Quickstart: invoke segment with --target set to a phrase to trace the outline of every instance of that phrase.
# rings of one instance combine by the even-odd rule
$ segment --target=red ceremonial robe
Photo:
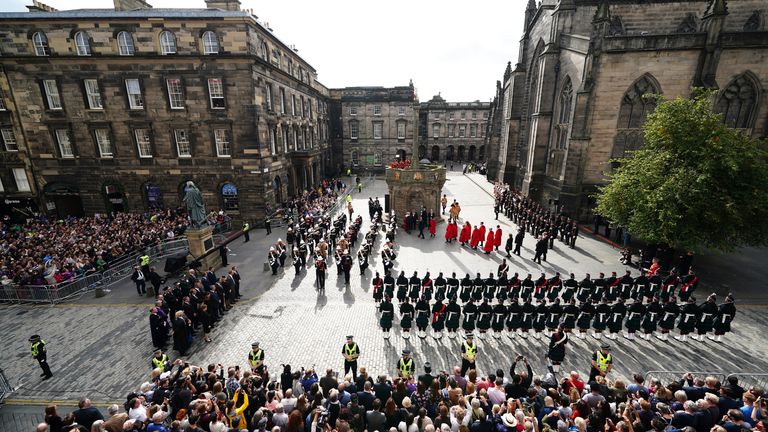
[[[464,243],[470,240],[472,230],[471,225],[467,224],[465,224],[462,229],[460,238],[460,242]]]
[[[481,225],[478,229],[480,232],[479,237],[480,235],[480,241],[482,242],[486,237],[486,229],[485,225]]]
[[[429,222],[429,231],[432,236],[434,236],[436,232],[436,221],[435,219],[431,219]]]
[[[500,247],[501,246],[502,238],[502,231],[500,228],[496,228],[498,229],[495,232],[495,245],[496,247]]]
[[[483,237],[478,228],[475,228],[474,230],[473,228],[470,244],[472,247],[476,247]]]
[[[484,245],[484,251],[489,253],[493,250],[495,243],[495,241],[494,232],[492,228],[488,233],[486,241]]]
[[[451,227],[451,240],[456,240],[458,237],[458,225],[455,223],[449,224]]]

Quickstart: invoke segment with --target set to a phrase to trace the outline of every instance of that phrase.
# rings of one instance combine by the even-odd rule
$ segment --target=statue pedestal
[[[188,261],[191,262],[198,259],[201,264],[200,270],[205,271],[210,267],[217,268],[221,266],[221,259],[219,253],[214,252],[203,258],[199,258],[216,247],[213,238],[213,227],[207,226],[202,228],[188,228],[185,233],[187,237],[189,246],[189,252]]]
[[[438,222],[442,222],[440,202],[442,194],[442,188],[446,180],[446,171],[444,167],[435,165],[417,165],[406,169],[386,168],[386,181],[389,189],[391,208],[396,214],[399,220],[403,218],[406,212],[415,211],[420,212],[423,205],[428,211],[432,209]]]

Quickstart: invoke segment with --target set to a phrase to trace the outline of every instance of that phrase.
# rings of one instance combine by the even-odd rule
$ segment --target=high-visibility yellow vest
[[[41,340],[34,342],[31,346],[31,353],[33,358],[36,358],[40,352],[41,344],[44,348],[45,342],[42,340]]]
[[[465,352],[468,359],[468,360],[473,361],[476,355],[477,349],[477,347],[475,343],[474,343],[470,346],[465,340],[464,344]]]
[[[144,255],[140,257],[140,265],[142,266],[146,266],[148,265],[150,261],[150,257],[148,255]]]
[[[163,354],[161,358],[154,357],[152,358],[152,362],[156,369],[160,369],[161,372],[164,372],[165,366],[166,361],[167,363],[167,355]]]
[[[251,351],[249,355],[250,357],[250,362],[252,367],[256,367],[257,364],[261,355],[262,350],[258,349],[260,350],[255,351],[257,352]]]
[[[355,355],[355,352],[357,348],[357,345],[353,343],[353,344],[351,347],[347,344],[345,344],[345,349],[348,356],[351,356]]]
[[[400,367],[399,368],[400,372],[403,377],[408,377],[412,375],[411,368],[413,363],[413,359],[411,358],[410,357],[406,363],[402,357],[399,362],[400,363]]]
[[[245,223],[244,222],[242,231],[245,232],[249,231],[250,227],[251,226],[247,223]]]
[[[606,371],[608,367],[609,363],[612,359],[611,355],[609,354],[605,356],[604,357],[601,351],[597,351],[596,354],[597,358],[596,362],[598,367],[601,371]]]

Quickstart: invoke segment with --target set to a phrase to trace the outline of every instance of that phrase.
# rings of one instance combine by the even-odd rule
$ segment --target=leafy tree
[[[624,159],[616,160],[618,167],[609,174],[609,181],[597,194],[597,212],[642,239],[652,243],[662,243],[692,251],[711,248],[727,251],[739,246],[768,244],[768,154],[764,142],[750,137],[742,131],[726,127],[721,116],[712,111],[713,92],[697,90],[690,100],[680,97],[668,101],[657,95],[658,107],[647,117],[644,127],[645,146]]]

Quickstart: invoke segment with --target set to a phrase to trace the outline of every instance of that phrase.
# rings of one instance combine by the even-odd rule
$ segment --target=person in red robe
[[[470,242],[472,228],[469,222],[466,222],[461,231],[461,235],[460,236],[459,241],[462,245],[466,245],[469,240]]]
[[[470,240],[470,245],[473,249],[477,249],[477,247],[482,238],[483,234],[481,234],[479,229],[476,225],[472,231],[471,242]]]
[[[483,222],[482,221],[479,228],[479,242],[480,244],[484,244],[484,241],[486,237],[486,228]]]
[[[494,250],[495,244],[495,238],[493,229],[490,229],[488,232],[486,241],[484,245],[484,250],[485,254],[490,254],[490,252]]]
[[[436,221],[434,217],[431,217],[429,221],[429,231],[432,239],[433,237],[434,239],[436,232]]]
[[[495,231],[495,250],[499,251],[498,250],[498,249],[501,245],[502,239],[502,231],[499,225],[497,225],[497,227]]]
[[[451,240],[453,241],[458,239],[458,225],[456,221],[452,222],[452,228],[451,235],[452,233]]]

